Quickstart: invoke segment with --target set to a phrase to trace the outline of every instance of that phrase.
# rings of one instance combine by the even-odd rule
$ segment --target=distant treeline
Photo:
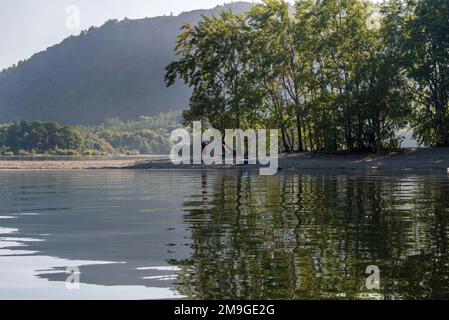
[[[222,131],[227,128],[279,128],[283,151],[323,150],[376,151],[381,149],[398,147],[400,143],[397,133],[400,129],[411,127],[420,143],[428,145],[449,147],[449,0],[389,0],[379,4],[361,0],[329,1],[297,0],[294,9],[285,2],[277,0],[264,0],[244,15],[225,12],[215,17],[206,17],[196,26],[185,25],[178,39],[176,53],[179,59],[167,67],[166,82],[170,87],[179,78],[193,88],[189,110],[184,113],[184,121],[202,120]]]
[[[99,155],[122,154],[134,155],[145,154],[168,154],[170,150],[169,133],[178,126],[181,116],[181,112],[172,112],[150,117],[142,117],[138,120],[125,122],[118,119],[111,119],[101,124],[94,126],[82,126],[74,127],[66,126],[50,121],[38,121],[28,122],[24,121],[12,124],[0,124],[0,154],[5,155],[26,155],[39,154],[62,155]]]

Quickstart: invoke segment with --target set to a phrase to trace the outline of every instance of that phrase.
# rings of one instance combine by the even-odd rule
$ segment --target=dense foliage
[[[3,153],[8,152],[12,152],[16,154],[21,154],[29,152],[36,153],[47,153],[61,149],[70,150],[79,150],[83,144],[83,138],[80,132],[73,128],[66,126],[62,126],[54,122],[34,121],[30,123],[23,121],[22,122],[9,125],[4,125],[0,126],[0,147]]]
[[[412,1],[390,0],[379,6],[363,0],[297,0],[293,11],[286,2],[278,0],[266,0],[254,7],[245,15],[223,12],[220,16],[206,17],[196,26],[185,25],[177,43],[176,52],[179,59],[167,67],[166,81],[169,86],[174,84],[178,77],[193,88],[189,110],[184,113],[184,121],[201,120],[220,130],[227,128],[279,128],[284,151],[359,150],[377,150],[399,146],[398,130],[411,125],[420,141],[430,145],[449,146],[449,106],[448,102],[449,60],[449,19],[448,0],[426,0]]]
[[[49,121],[34,121],[29,123],[24,121],[17,123],[0,125],[0,153],[21,155],[34,154],[77,155],[81,154],[90,155],[125,154],[137,155],[142,154],[166,154],[170,152],[169,132],[177,126],[181,115],[179,111],[151,117],[142,117],[138,120],[125,122],[118,119],[111,119],[97,126],[88,126],[73,127],[65,126]]]
[[[170,133],[172,130],[179,126],[182,114],[179,110],[178,112],[162,113],[157,116],[142,116],[139,120],[125,121],[116,118],[107,120],[105,123],[93,126],[84,126],[78,128],[83,132],[85,136],[92,136],[105,142],[111,146],[115,151],[115,153],[130,154],[169,154],[171,145],[169,141]]]

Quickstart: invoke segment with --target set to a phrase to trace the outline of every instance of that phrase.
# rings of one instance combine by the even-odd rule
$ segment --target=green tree
[[[235,127],[243,127],[245,122],[244,114],[248,99],[246,94],[248,83],[245,79],[245,64],[243,52],[247,50],[246,43],[241,33],[244,28],[244,17],[240,15],[235,15],[228,11],[223,11],[219,17],[210,17],[204,16],[202,21],[196,26],[184,25],[182,34],[178,38],[176,52],[180,59],[167,67],[166,83],[170,86],[174,84],[177,77],[181,77],[189,86],[193,87],[193,92],[190,102],[191,109],[184,114],[185,121],[200,120],[207,121],[214,127],[220,130]]]
[[[405,30],[404,44],[405,56],[405,66],[410,78],[410,90],[414,93],[415,103],[413,125],[421,141],[425,143],[440,146],[449,147],[449,0],[422,0],[411,4],[413,11],[413,15],[407,15],[403,25]]]

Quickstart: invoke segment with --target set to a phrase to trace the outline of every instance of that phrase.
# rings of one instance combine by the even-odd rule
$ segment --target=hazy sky
[[[219,0],[0,0],[0,70],[29,57],[35,53],[44,50],[48,47],[58,43],[71,34],[77,34],[82,30],[92,26],[99,26],[109,19],[138,18],[175,14],[190,10],[210,8],[233,1]],[[71,30],[66,27],[66,21],[69,16],[66,12],[67,8],[74,5],[79,8],[80,28]]]

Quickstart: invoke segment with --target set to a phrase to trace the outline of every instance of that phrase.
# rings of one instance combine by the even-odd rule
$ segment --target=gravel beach
[[[368,154],[364,155],[356,154],[329,155],[313,156],[309,153],[281,155],[279,159],[279,169],[284,170],[291,170],[308,171],[312,170],[325,171],[363,171],[368,170],[391,171],[435,171],[448,173],[449,165],[449,149],[421,149],[405,149],[395,152],[380,154]],[[88,169],[209,169],[229,169],[237,167],[222,165],[218,166],[188,165],[174,166],[167,155],[159,157],[120,159],[97,159],[63,160],[59,159],[51,160],[47,158],[40,159],[39,157],[23,160],[0,160],[0,170],[65,170]],[[260,167],[256,165],[240,165],[238,169],[253,169]]]

